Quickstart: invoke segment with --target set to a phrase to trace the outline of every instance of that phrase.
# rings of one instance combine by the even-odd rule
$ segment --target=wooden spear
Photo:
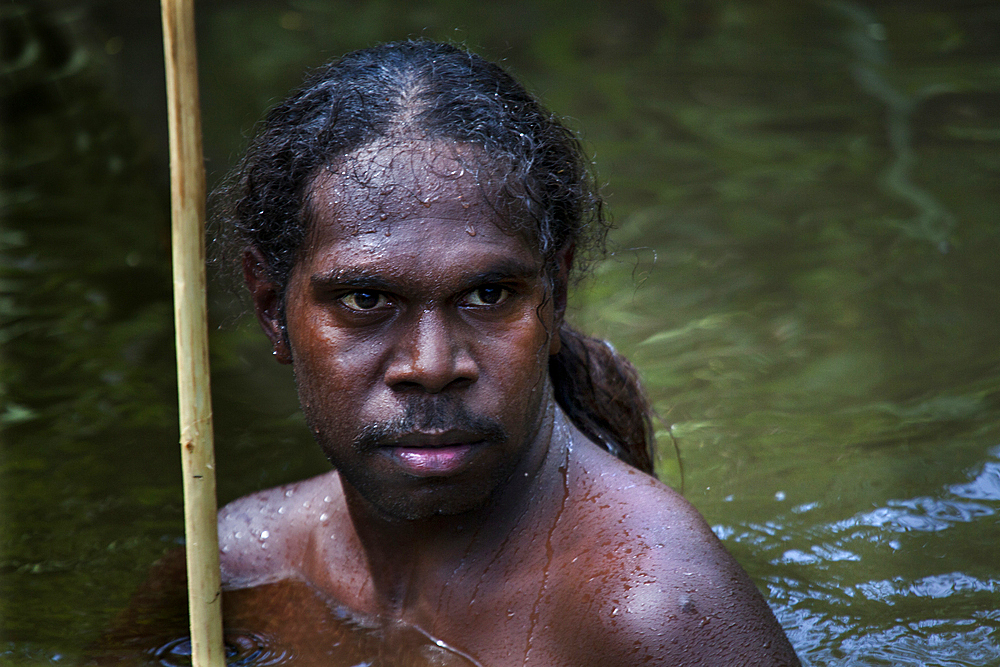
[[[224,666],[225,660],[222,637],[221,592],[208,349],[204,234],[206,193],[199,105],[193,0],[161,0],[169,118],[172,217],[172,256],[181,444],[192,659],[194,667]]]

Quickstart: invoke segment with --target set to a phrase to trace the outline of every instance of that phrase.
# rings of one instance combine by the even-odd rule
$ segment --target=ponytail
[[[607,342],[581,334],[563,323],[559,331],[561,347],[558,353],[550,357],[549,368],[556,401],[578,429],[595,442],[620,459],[646,473],[653,474],[652,452],[653,432],[651,419],[652,409],[641,387],[636,369]]]

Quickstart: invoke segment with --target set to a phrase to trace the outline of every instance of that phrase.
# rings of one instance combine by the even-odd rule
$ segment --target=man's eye
[[[387,306],[388,300],[385,295],[379,292],[371,291],[357,291],[351,292],[340,297],[340,301],[348,308],[355,311],[368,311]]]
[[[477,306],[494,306],[503,303],[510,295],[510,291],[502,286],[492,285],[478,288],[469,293],[466,300],[470,305]]]

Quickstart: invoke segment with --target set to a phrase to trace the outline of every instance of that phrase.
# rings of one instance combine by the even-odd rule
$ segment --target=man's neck
[[[565,416],[551,399],[535,438],[515,470],[483,507],[454,516],[436,516],[418,520],[407,520],[384,516],[342,478],[345,498],[354,529],[365,553],[378,607],[387,615],[399,617],[419,602],[423,591],[448,579],[461,569],[485,568],[511,546],[510,535],[532,535],[532,528],[544,520],[544,515],[553,510],[553,503],[542,501],[554,493],[562,495],[568,442]]]

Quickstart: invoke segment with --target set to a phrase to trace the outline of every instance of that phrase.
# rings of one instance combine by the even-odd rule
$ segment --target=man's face
[[[484,189],[456,157],[470,149],[442,143],[414,142],[363,149],[315,180],[311,194],[311,231],[286,289],[287,335],[302,408],[317,440],[344,480],[385,516],[410,519],[480,508],[511,474],[536,442],[547,391],[547,363],[556,326],[552,297],[540,257],[521,235],[510,232],[484,195]]]

